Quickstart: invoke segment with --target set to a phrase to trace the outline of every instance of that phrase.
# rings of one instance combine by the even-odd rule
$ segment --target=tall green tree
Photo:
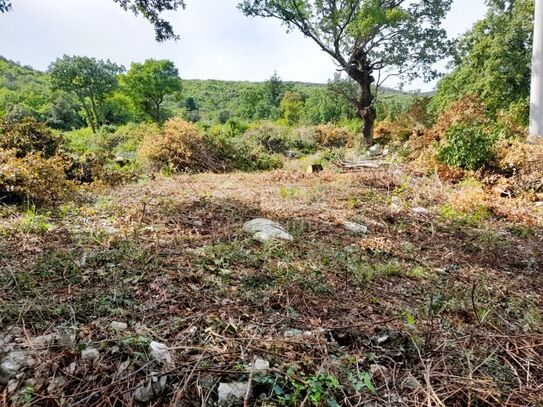
[[[98,60],[93,58],[78,56],[66,56],[59,58],[51,64],[49,70],[53,87],[56,89],[65,91],[74,95],[82,106],[85,112],[87,122],[95,133],[103,123],[103,105],[107,97],[113,93],[118,87],[117,75],[122,72],[124,68],[109,61]]]
[[[184,0],[112,0],[121,6],[124,10],[131,11],[137,15],[141,15],[151,23],[155,29],[155,37],[158,42],[162,41],[179,38],[175,33],[172,25],[166,20],[161,17],[162,13],[169,11],[174,11],[181,8],[185,8],[185,4]],[[9,12],[12,8],[12,0],[0,0],[0,13]]]
[[[300,120],[303,112],[304,104],[303,96],[300,92],[286,91],[280,103],[280,107],[283,115],[283,119],[287,125],[291,126],[297,124]]]
[[[142,63],[133,63],[123,80],[123,84],[127,93],[133,100],[143,113],[151,117],[154,122],[159,123],[163,121],[165,117],[162,106],[167,96],[181,91],[181,81],[179,77],[179,73],[173,62],[168,60],[156,60],[150,59]]]
[[[407,80],[422,76],[425,80],[435,78],[434,63],[447,54],[450,44],[441,24],[453,0],[265,0],[244,0],[238,5],[246,15],[275,18],[283,22],[289,30],[296,29],[311,39],[325,52],[333,58],[343,71],[358,84],[360,94],[355,98],[345,95],[356,108],[364,123],[362,130],[364,143],[370,146],[373,142],[373,131],[376,114],[375,102],[376,90],[384,79],[391,75],[397,75]]]
[[[475,94],[494,112],[501,109],[506,109],[514,103],[527,102],[530,90],[534,2],[533,0],[492,0],[487,2],[489,9],[485,18],[474,24],[473,28],[459,39],[453,62],[453,71],[439,82],[438,90],[431,103],[432,110],[438,112],[451,103],[468,94]]]

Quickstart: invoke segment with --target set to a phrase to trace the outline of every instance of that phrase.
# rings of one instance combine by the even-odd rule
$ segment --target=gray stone
[[[128,324],[123,322],[116,321],[112,321],[110,324],[110,328],[114,330],[115,331],[123,331],[127,329],[128,328]]]
[[[367,234],[368,232],[368,227],[364,225],[354,222],[349,221],[345,221],[344,223],[343,221],[343,227],[348,231],[357,234]]]
[[[100,357],[100,353],[97,349],[93,348],[86,348],[81,352],[81,356],[82,360],[89,360],[89,361],[98,359]]]
[[[7,389],[8,394],[10,394],[14,393],[17,389],[19,385],[19,381],[15,379],[13,379],[8,382]]]
[[[158,362],[167,365],[172,363],[172,357],[167,345],[162,343],[154,341],[150,343],[149,348],[151,356]]]
[[[58,341],[61,346],[69,348],[75,346],[77,339],[76,333],[72,330],[68,331],[69,330],[62,332],[59,336]]]
[[[279,239],[291,241],[293,240],[293,237],[278,223],[268,219],[261,218],[257,218],[247,222],[244,224],[243,229],[244,232],[252,234],[254,239],[261,242],[265,242],[274,239]]]
[[[22,368],[26,367],[30,367],[34,365],[35,361],[29,356],[28,352],[20,350],[9,352],[7,355],[2,361],[0,365],[0,384],[7,384],[11,378],[15,376]]]
[[[402,387],[403,387],[410,390],[415,390],[420,389],[423,387],[420,381],[416,378],[410,373],[409,373],[407,377],[402,381]]]
[[[38,336],[34,338],[30,341],[30,346],[34,348],[47,348],[53,345],[58,338],[58,335],[52,334],[48,334],[46,335]]]
[[[219,405],[224,406],[228,406],[232,404],[240,401],[244,399],[248,391],[250,392],[249,386],[249,382],[235,382],[231,383],[220,383],[218,387],[218,399]]]
[[[66,382],[65,378],[62,376],[57,376],[50,378],[49,384],[47,388],[47,393],[51,395],[60,392],[60,391],[64,385],[65,386]]]
[[[142,382],[139,387],[136,388],[133,395],[134,399],[138,402],[144,403],[148,402],[162,394],[166,387],[168,377],[164,375],[165,376],[159,376],[155,373],[152,373],[151,377],[146,381]]]

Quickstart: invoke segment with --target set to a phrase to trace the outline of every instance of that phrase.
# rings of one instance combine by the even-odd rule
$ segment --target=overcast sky
[[[51,61],[64,54],[93,56],[114,61],[128,67],[132,61],[142,61],[149,58],[174,60],[183,78],[241,80],[261,81],[266,79],[276,70],[283,79],[310,82],[325,82],[334,75],[335,66],[328,57],[310,40],[297,33],[286,34],[280,23],[271,19],[247,18],[236,8],[237,0],[188,0],[188,9],[167,15],[181,37],[181,41],[158,44],[154,41],[154,31],[146,21],[122,10],[111,0],[13,0],[13,11],[0,16],[0,55],[44,71]],[[455,36],[465,31],[485,13],[484,0],[454,0],[453,8],[445,24],[450,35]],[[430,90],[434,85],[416,82],[407,87],[413,89]],[[392,81],[386,86],[396,86]]]

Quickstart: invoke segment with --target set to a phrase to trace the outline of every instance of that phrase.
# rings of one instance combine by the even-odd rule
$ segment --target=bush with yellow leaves
[[[22,157],[17,157],[17,151],[13,149],[8,150],[0,149],[0,201],[4,202],[17,203],[28,201],[39,204],[52,204],[66,198],[73,190],[73,184],[65,179],[65,162],[58,156],[47,158],[41,154],[31,152]]]
[[[313,133],[313,137],[316,143],[321,146],[329,148],[335,148],[352,147],[354,144],[355,136],[348,131],[342,128],[337,127],[330,125],[322,125],[316,127]]]
[[[176,172],[185,171],[215,171],[223,169],[220,162],[206,141],[205,135],[191,123],[180,119],[171,119],[165,123],[163,129],[157,134],[146,134],[138,151],[139,156],[150,164],[152,168],[157,169],[167,167],[172,171]]]
[[[15,122],[11,121],[4,121],[0,122],[0,148],[7,150],[14,150],[18,158],[23,157],[27,154],[32,153],[39,153],[48,158],[56,154],[61,142],[61,137],[53,133],[46,125],[31,118],[25,118],[20,121]]]

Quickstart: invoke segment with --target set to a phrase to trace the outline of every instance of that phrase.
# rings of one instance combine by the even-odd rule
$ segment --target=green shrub
[[[244,137],[263,147],[267,152],[281,154],[285,155],[292,147],[292,139],[290,130],[286,127],[269,123],[265,123],[254,127],[245,132]]]
[[[494,162],[495,158],[494,144],[495,140],[482,125],[453,124],[445,133],[445,140],[438,149],[437,159],[444,164],[469,170],[476,170],[481,168],[490,166]]]
[[[8,150],[14,150],[17,157],[21,158],[30,153],[38,153],[46,157],[51,157],[55,155],[61,143],[61,137],[55,134],[44,124],[32,118],[27,117],[15,122],[0,121],[0,148]]]
[[[242,136],[233,138],[225,136],[224,134],[208,134],[206,137],[206,142],[214,152],[216,157],[223,163],[224,169],[235,169],[245,171],[260,171],[276,169],[283,167],[283,159],[277,154],[271,154],[266,151],[259,145],[254,143],[253,141]]]

